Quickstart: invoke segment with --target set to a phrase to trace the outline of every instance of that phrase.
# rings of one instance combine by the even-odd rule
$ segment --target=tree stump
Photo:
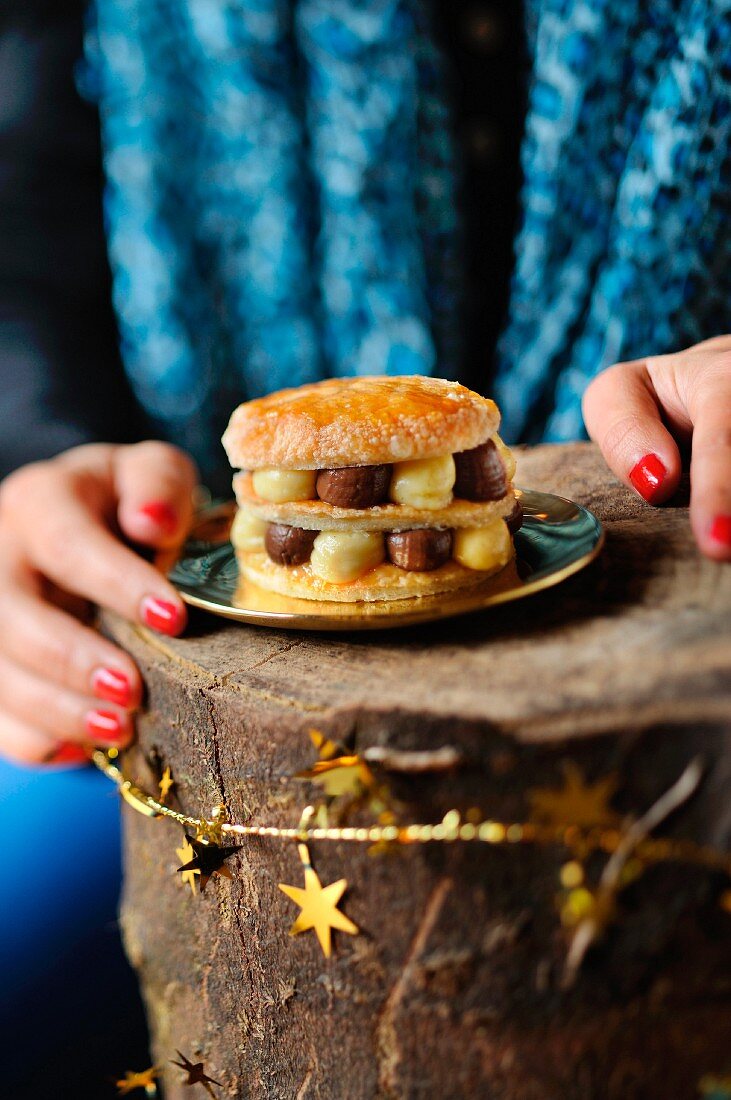
[[[342,909],[362,930],[358,937],[335,932],[332,958],[325,959],[313,931],[292,938],[287,934],[298,910],[276,884],[304,884],[295,842],[248,839],[228,862],[233,879],[214,876],[196,897],[176,874],[183,831],[170,822],[148,820],[125,806],[126,868],[122,920],[128,954],[140,977],[167,1100],[205,1094],[183,1085],[184,1074],[169,1062],[181,1051],[220,1083],[216,1096],[258,1098],[567,1100],[694,1097],[704,1075],[729,1072],[730,916],[719,903],[726,880],[707,868],[670,862],[651,866],[621,894],[616,918],[588,953],[570,988],[562,987],[567,937],[556,910],[566,849],[544,845],[420,844],[372,854],[364,845],[323,842],[309,845],[322,884],[348,878]],[[727,850],[731,823],[729,797],[731,710],[731,569],[702,559],[692,544],[685,501],[654,511],[617,483],[590,444],[529,450],[520,455],[518,483],[567,495],[592,508],[607,527],[607,550],[588,571],[536,598],[441,624],[400,632],[346,636],[287,633],[194,616],[185,638],[170,641],[113,619],[108,628],[141,666],[148,690],[137,745],[126,754],[125,768],[152,789],[165,764],[175,779],[173,804],[198,817],[223,802],[233,821],[295,826],[314,788],[291,777],[317,758],[307,731],[314,727],[361,755],[376,747],[384,764],[380,771],[405,821],[437,822],[448,809],[477,807],[486,818],[525,821],[532,790],[562,787],[568,760],[592,783],[616,775],[611,805],[620,815],[641,814],[675,781],[691,758],[701,755],[705,771],[700,789],[663,828],[664,834]],[[414,752],[428,753],[435,771],[413,772]]]

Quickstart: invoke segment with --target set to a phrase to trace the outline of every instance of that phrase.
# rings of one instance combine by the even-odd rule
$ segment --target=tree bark
[[[563,848],[453,844],[415,845],[376,855],[357,845],[312,843],[311,858],[323,884],[348,878],[342,909],[362,930],[357,938],[335,932],[333,956],[325,960],[313,932],[289,938],[297,909],[276,884],[304,885],[295,843],[249,839],[229,861],[233,879],[216,877],[195,898],[175,873],[183,831],[172,823],[149,821],[125,807],[126,871],[122,918],[128,955],[139,973],[168,1100],[195,1095],[169,1061],[179,1049],[224,1085],[216,1094],[241,1098],[488,1098],[492,1100],[693,1097],[703,1074],[729,1072],[728,1027],[731,988],[729,916],[717,903],[723,876],[698,867],[671,863],[653,866],[622,894],[617,919],[589,953],[572,988],[560,988],[567,943],[556,906]],[[591,506],[608,528],[607,551],[587,572],[531,600],[414,631],[348,636],[284,633],[195,616],[184,639],[168,640],[112,619],[108,628],[141,665],[148,691],[136,746],[126,754],[125,767],[149,788],[167,764],[175,781],[173,804],[198,817],[224,802],[233,821],[295,826],[312,788],[291,777],[316,759],[307,731],[316,727],[361,754],[376,746],[391,753],[390,768],[381,772],[404,820],[437,821],[452,807],[504,820],[525,820],[531,789],[561,787],[565,761],[573,761],[591,781],[616,772],[615,810],[639,815],[674,782],[690,759],[700,754],[706,771],[700,791],[668,823],[665,834],[727,849],[731,825],[728,791],[731,723],[731,569],[702,559],[693,546],[684,501],[653,511],[615,481],[591,445],[538,448],[520,455],[518,483],[561,493]],[[453,767],[414,775],[392,751],[433,751],[454,749]]]

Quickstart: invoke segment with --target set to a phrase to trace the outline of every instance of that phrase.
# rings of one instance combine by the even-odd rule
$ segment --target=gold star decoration
[[[231,871],[224,862],[239,849],[235,846],[225,847],[203,841],[186,835],[186,839],[194,853],[194,857],[177,869],[177,873],[192,872],[198,871],[200,875],[200,888],[202,893],[211,877],[215,874],[232,879]]]
[[[215,1098],[216,1095],[211,1086],[216,1085],[223,1088],[222,1083],[217,1081],[209,1076],[205,1072],[205,1067],[203,1062],[193,1063],[184,1055],[178,1049],[176,1052],[181,1060],[179,1063],[171,1059],[172,1064],[177,1066],[184,1070],[188,1075],[184,1084],[188,1086],[196,1084],[201,1084],[209,1095]]]
[[[346,795],[357,799],[374,785],[374,778],[369,768],[357,754],[349,754],[329,760],[319,760],[310,768],[297,773],[296,778],[310,780],[321,786],[328,797],[334,798]]]
[[[345,755],[346,750],[342,745],[329,739],[319,730],[313,728],[309,730],[310,738],[321,760],[328,760],[338,756]]]
[[[174,785],[174,780],[172,779],[170,766],[166,766],[159,782],[160,801],[164,804],[171,789]]]
[[[189,839],[186,835],[183,845],[175,850],[181,864],[186,865],[195,859],[195,852]],[[200,876],[200,869],[194,868],[181,871],[181,880],[183,884],[189,884],[191,891],[195,896],[196,890],[196,876]]]
[[[362,758],[321,734],[319,729],[310,729],[310,738],[320,758],[312,767],[297,772],[294,779],[306,779],[320,786],[328,799],[336,799],[345,796],[356,802],[363,800],[366,795],[372,800],[377,793],[375,775]]]
[[[144,1089],[148,1097],[157,1097],[157,1088],[155,1081],[159,1074],[159,1069],[154,1066],[146,1070],[139,1072],[127,1071],[124,1078],[116,1081],[116,1085],[119,1095],[126,1095],[137,1089]]]
[[[325,957],[331,957],[331,930],[336,929],[356,936],[359,932],[359,928],[336,907],[347,888],[347,881],[343,879],[324,887],[311,864],[309,850],[305,844],[299,844],[298,849],[304,870],[305,884],[304,889],[279,883],[279,889],[299,906],[301,911],[290,930],[290,935],[296,935],[307,930],[314,929]]]
[[[220,846],[223,844],[223,825],[227,823],[229,819],[225,805],[219,804],[213,807],[211,818],[199,824],[196,835],[198,840],[203,842]]]
[[[582,827],[603,826],[615,826],[619,821],[619,816],[608,804],[618,785],[617,777],[613,774],[603,777],[593,784],[586,783],[583,774],[575,764],[568,762],[564,766],[564,786],[558,789],[536,788],[528,791],[528,797],[531,807],[531,821],[558,825],[574,825]]]

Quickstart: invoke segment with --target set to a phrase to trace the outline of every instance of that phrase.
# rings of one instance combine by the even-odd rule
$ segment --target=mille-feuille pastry
[[[293,597],[350,602],[388,600],[447,592],[478,583],[504,566],[514,554],[511,536],[520,509],[512,485],[515,461],[497,434],[500,416],[495,403],[452,381],[417,376],[377,377],[330,380],[286,390],[238,406],[222,439],[232,466],[240,471],[233,477],[238,510],[230,533],[243,577],[262,588]]]

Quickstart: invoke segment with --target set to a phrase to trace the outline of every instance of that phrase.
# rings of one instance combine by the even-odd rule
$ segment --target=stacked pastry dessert
[[[498,436],[499,414],[496,404],[456,383],[440,379],[413,376],[336,379],[282,391],[241,405],[234,411],[223,439],[230,462],[238,471],[233,482],[239,508],[230,534],[243,575],[257,586],[293,597],[342,601],[371,601],[427,595],[475,584],[504,566],[513,555],[511,532],[520,513],[513,488],[514,459]]]

